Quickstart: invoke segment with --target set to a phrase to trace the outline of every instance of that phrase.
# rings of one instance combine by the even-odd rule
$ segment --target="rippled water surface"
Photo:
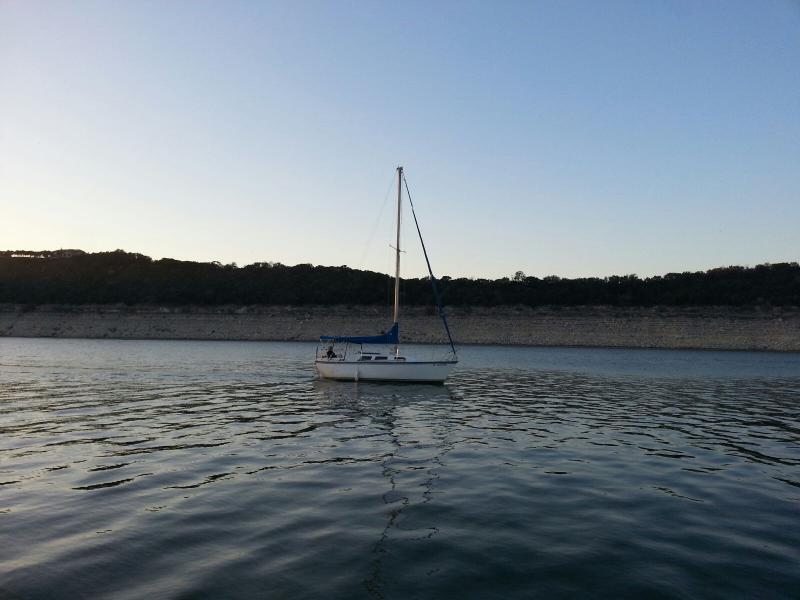
[[[586,349],[463,348],[461,364],[446,386],[318,382],[311,367],[313,344],[0,339],[0,598],[556,598],[560,597],[787,598],[800,596],[800,355]]]

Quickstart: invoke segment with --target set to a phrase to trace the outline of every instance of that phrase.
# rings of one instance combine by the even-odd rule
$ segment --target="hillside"
[[[314,266],[309,264],[288,266],[277,263],[256,263],[242,267],[168,259],[155,260],[141,254],[120,251],[87,253],[77,250],[53,251],[0,251],[0,303],[26,305],[56,304],[77,305],[93,304],[221,306],[226,305],[358,305],[387,306],[390,302],[393,279],[384,274],[341,267]],[[795,262],[746,267],[732,266],[701,272],[671,273],[644,279],[633,275],[590,278],[528,277],[521,273],[497,280],[441,277],[440,286],[444,305],[464,307],[521,306],[657,306],[674,307],[697,306],[800,306],[800,266]],[[403,305],[430,306],[433,300],[428,279],[404,279],[401,288]]]

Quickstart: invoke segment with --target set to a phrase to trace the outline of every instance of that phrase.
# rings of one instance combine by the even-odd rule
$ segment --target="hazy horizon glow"
[[[798,261],[800,210],[800,5],[790,0],[767,2],[529,2],[390,3],[0,2],[0,248],[126,250],[159,257],[244,264],[260,261],[338,265],[392,272],[393,168],[404,165],[436,275],[502,278],[520,270],[535,276],[651,275],[735,265]],[[425,268],[412,225],[404,230],[404,277],[423,276]]]

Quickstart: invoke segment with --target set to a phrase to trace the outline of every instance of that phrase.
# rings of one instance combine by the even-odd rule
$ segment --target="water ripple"
[[[774,355],[630,352],[572,349],[566,364],[592,364],[591,368],[558,368],[566,350],[472,349],[447,387],[318,382],[308,368],[309,345],[0,340],[0,540],[25,540],[25,544],[0,544],[0,597],[45,598],[260,597],[333,598],[651,597],[791,597],[800,586],[800,410],[800,358]],[[711,372],[697,373],[704,356],[714,358]]]

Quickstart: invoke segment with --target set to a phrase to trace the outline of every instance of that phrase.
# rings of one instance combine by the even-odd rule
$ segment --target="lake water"
[[[460,366],[445,386],[318,382],[311,367],[314,345],[297,343],[46,340],[0,338],[0,599],[306,598],[781,598],[800,597],[800,354],[553,348],[464,347]]]

